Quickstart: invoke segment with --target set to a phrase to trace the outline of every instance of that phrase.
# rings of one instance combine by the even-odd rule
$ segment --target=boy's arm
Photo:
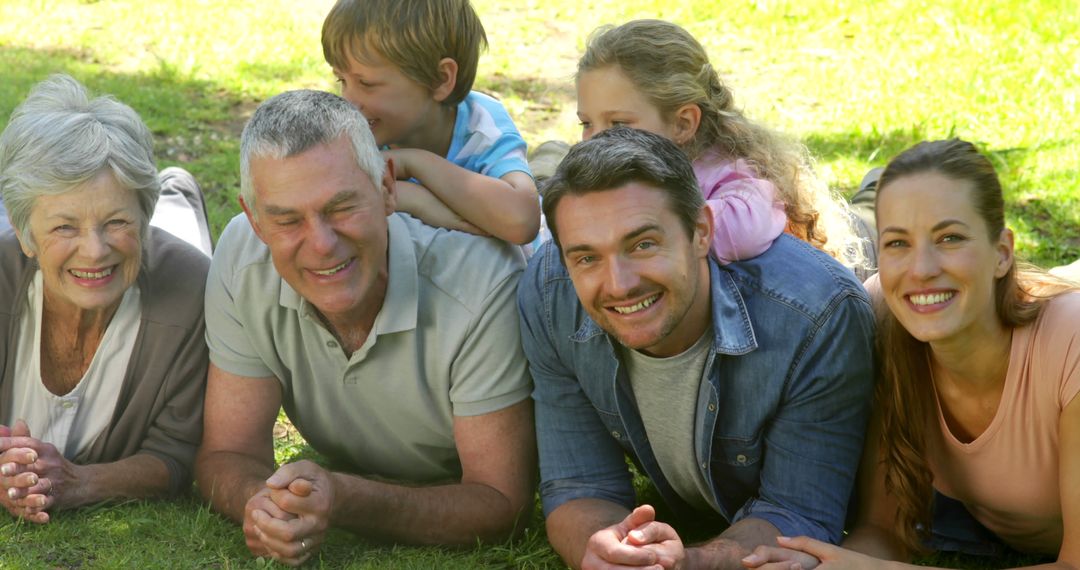
[[[413,182],[405,180],[397,180],[395,184],[395,191],[397,211],[407,213],[431,226],[461,231],[477,235],[489,236],[489,234],[463,218],[445,204],[427,188]]]
[[[451,210],[467,221],[490,235],[513,243],[524,244],[534,239],[539,228],[540,211],[536,188],[531,176],[522,171],[511,171],[497,179],[460,167],[433,153],[418,149],[395,149],[384,151],[384,155],[394,161],[396,177],[400,180],[415,179]]]

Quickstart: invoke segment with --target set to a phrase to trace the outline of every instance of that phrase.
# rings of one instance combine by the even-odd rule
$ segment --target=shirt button
[[[338,344],[334,341],[328,341],[326,344],[327,347],[332,348],[337,348],[338,346]]]
[[[616,431],[612,431],[611,434],[614,438],[618,439],[622,437],[621,436],[620,432]]]
[[[743,454],[737,454],[736,459],[737,463],[742,464],[746,464],[747,460],[747,457]]]
[[[716,410],[716,405],[711,403],[707,406],[709,412],[715,412]]]
[[[74,405],[74,403],[69,401],[63,401],[61,405],[63,408],[68,409],[72,408]]]
[[[702,470],[706,470],[707,468],[707,464],[704,462],[701,463],[701,468]]]

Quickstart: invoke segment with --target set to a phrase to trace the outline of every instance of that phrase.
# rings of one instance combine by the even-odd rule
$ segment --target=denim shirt
[[[840,539],[862,447],[873,392],[873,315],[867,294],[849,270],[806,243],[784,234],[762,256],[722,266],[709,257],[713,340],[699,391],[694,436],[695,457],[723,518],[732,524],[744,518],[764,519],[786,536],[806,535],[835,544]],[[628,453],[680,518],[694,514],[665,478],[651,448],[627,376],[608,335],[585,313],[556,246],[548,242],[531,260],[517,290],[523,344],[535,385],[534,394],[541,476],[540,490],[545,517],[567,501],[584,498],[602,499],[633,509],[635,496],[625,458]]]

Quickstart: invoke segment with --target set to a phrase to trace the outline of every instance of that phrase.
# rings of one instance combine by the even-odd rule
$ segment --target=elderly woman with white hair
[[[142,498],[176,493],[189,485],[193,457],[201,436],[202,404],[208,360],[203,321],[203,293],[209,258],[193,246],[149,224],[162,187],[152,154],[152,135],[131,108],[109,97],[90,99],[82,85],[68,76],[54,76],[36,86],[14,113],[0,137],[0,191],[13,231],[0,232],[0,501],[11,515],[44,524],[55,511],[118,498]]]

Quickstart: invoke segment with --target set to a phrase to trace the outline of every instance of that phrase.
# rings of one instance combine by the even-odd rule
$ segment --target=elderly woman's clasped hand
[[[14,516],[36,523],[43,524],[50,521],[48,510],[56,503],[59,493],[56,475],[67,481],[73,474],[72,465],[63,458],[52,445],[44,443],[32,437],[26,424],[20,420],[13,427],[0,426],[0,493],[0,500],[7,511]]]

